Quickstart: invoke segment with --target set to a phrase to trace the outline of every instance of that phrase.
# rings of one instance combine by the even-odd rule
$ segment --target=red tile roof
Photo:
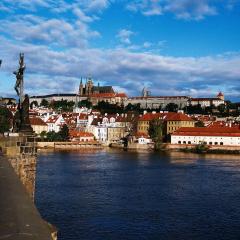
[[[184,96],[148,96],[146,97],[140,96],[138,97],[132,97],[128,98],[131,100],[138,99],[143,99],[141,100],[148,99],[159,99],[157,98],[166,99],[180,99],[185,98],[183,99],[187,99],[190,97]]]
[[[144,137],[145,138],[149,138],[149,135],[143,132],[138,132],[135,134],[136,138]]]
[[[239,128],[227,127],[213,127],[209,128],[205,127],[190,127],[192,128],[187,127],[183,127],[175,131],[172,135],[189,136],[223,136],[232,137],[230,136],[236,137],[240,137],[240,130]]]
[[[127,98],[127,95],[124,93],[118,93],[117,92],[116,97],[122,97]]]
[[[93,93],[95,94],[91,94],[90,97],[103,98],[114,98],[115,97],[115,93]]]
[[[83,132],[74,130],[70,130],[69,133],[70,137],[93,137],[95,136],[91,133],[87,132]]]
[[[187,115],[182,113],[169,112],[167,113],[147,113],[143,115],[143,116],[139,118],[139,121],[150,121],[154,119],[163,119],[165,121],[193,121],[193,119],[188,116]]]
[[[181,113],[172,113],[174,114],[169,114],[167,115],[165,120],[168,121],[193,121],[193,119],[185,114]]]
[[[198,101],[196,102],[201,101],[213,101],[217,100],[218,101],[223,101],[221,99],[217,98],[191,98],[191,101]]]
[[[239,129],[240,127],[240,125],[237,123],[230,123],[223,121],[213,121],[215,122],[211,122],[207,127],[209,128],[216,127],[228,127],[235,128]]]
[[[221,92],[219,92],[217,96],[220,97],[224,96],[225,95]]]
[[[165,116],[167,115],[164,113],[154,113],[156,114],[151,113],[147,113],[145,114],[139,118],[139,121],[150,121],[154,119],[160,119],[164,117]]]
[[[86,114],[82,114],[82,112],[79,116],[79,120],[87,120],[88,119],[88,115]]]
[[[33,125],[47,126],[47,124],[40,118],[36,117],[32,117],[31,119],[30,117],[30,124]]]
[[[58,117],[59,116],[51,116],[47,121],[46,123],[55,123],[57,121]]]

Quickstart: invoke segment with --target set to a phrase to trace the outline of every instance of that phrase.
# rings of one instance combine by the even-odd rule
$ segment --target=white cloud
[[[182,19],[188,20],[192,19],[195,20],[199,20],[203,19],[207,16],[215,15],[218,13],[217,4],[221,4],[223,6],[228,6],[232,8],[236,3],[231,0],[224,0],[220,1],[210,0],[157,0],[132,0],[127,5],[127,9],[135,12],[140,11],[144,15],[148,16],[155,15],[161,15],[165,13],[173,13],[177,18]]]
[[[165,11],[175,13],[177,18],[186,19],[186,20],[191,19],[200,20],[204,18],[205,16],[209,16],[216,15],[217,11],[216,7],[210,4],[210,1],[205,0],[201,1],[197,0],[182,0],[184,1],[171,0],[164,8]]]
[[[131,44],[131,42],[130,38],[134,33],[131,31],[126,29],[123,29],[119,30],[119,31],[117,35],[118,40],[119,39],[121,43],[126,44]]]
[[[88,10],[96,10],[101,11],[103,9],[107,8],[109,6],[110,2],[109,0],[90,0],[92,1],[87,1],[87,6]]]
[[[93,20],[93,18],[88,16],[79,8],[75,8],[74,10],[73,8],[73,12],[79,19],[80,20],[84,22],[92,22]]]
[[[195,57],[169,57],[156,54],[156,48],[162,48],[166,42],[162,41],[156,44],[146,41],[141,44],[132,44],[131,38],[135,33],[127,29],[122,29],[118,32],[117,37],[122,45],[121,48],[104,49],[90,48],[89,39],[99,36],[98,32],[91,28],[91,23],[96,20],[94,6],[97,12],[107,7],[110,1],[74,1],[70,5],[64,1],[36,0],[34,1],[22,1],[22,6],[26,7],[31,2],[35,6],[47,7],[58,5],[50,18],[35,15],[31,12],[25,15],[13,14],[4,19],[0,19],[0,47],[1,57],[4,61],[0,71],[8,75],[17,68],[19,52],[24,52],[27,66],[26,73],[26,90],[31,94],[44,94],[58,92],[71,92],[75,90],[80,78],[90,74],[95,78],[106,84],[115,86],[118,91],[126,91],[130,95],[140,94],[142,87],[147,83],[154,95],[194,95],[208,94],[218,87],[219,89],[240,97],[239,91],[240,69],[240,53],[219,56]],[[178,6],[176,1],[163,5],[168,0],[155,1],[151,3],[162,3],[161,10],[175,12],[177,17],[184,17],[179,15],[185,11],[187,6],[181,7],[186,0],[182,1],[182,5]],[[196,4],[199,8],[193,7],[190,15],[186,17],[198,19],[214,12],[202,5]],[[0,3],[9,2],[11,11],[15,11],[14,3],[18,5],[20,1],[12,0],[4,0]],[[146,12],[147,8],[155,5],[148,5],[149,1],[137,1],[143,3],[141,11]],[[64,19],[61,15],[68,11],[74,14]],[[10,74],[11,78],[10,82],[14,84],[14,75]],[[135,11],[139,11],[139,4]],[[154,48],[154,53],[149,51]],[[54,11],[49,7],[49,11]]]
[[[135,53],[122,49],[103,50],[90,48],[79,49],[75,48],[59,52],[44,46],[35,46],[31,44],[14,45],[5,39],[0,39],[3,44],[0,46],[0,50],[3,54],[4,66],[1,71],[7,72],[11,72],[17,68],[17,53],[21,51],[25,52],[27,68],[26,71],[26,87],[30,94],[41,94],[59,92],[72,92],[79,83],[80,77],[84,77],[90,74],[96,79],[100,80],[106,84],[117,86],[118,91],[127,89],[128,94],[138,95],[145,83],[150,83],[150,89],[154,95],[177,95],[181,94],[188,95],[198,95],[204,93],[208,94],[214,92],[216,88],[240,97],[239,90],[237,88],[240,78],[240,53],[219,56],[194,58],[186,57],[179,58],[156,55],[149,53]]]
[[[100,36],[98,32],[90,29],[87,23],[88,22],[92,21],[92,18],[80,13],[79,8],[76,12],[79,18],[73,23],[69,22],[66,20],[58,18],[53,18],[47,19],[43,17],[38,17],[29,14],[25,16],[18,15],[8,19],[4,20],[0,20],[0,31],[6,34],[13,39],[21,41],[25,41],[30,43],[45,44],[49,44],[54,46],[71,47],[83,47],[87,45],[88,39]]]
[[[143,45],[144,48],[150,48],[152,45],[152,43],[148,42],[144,42]]]

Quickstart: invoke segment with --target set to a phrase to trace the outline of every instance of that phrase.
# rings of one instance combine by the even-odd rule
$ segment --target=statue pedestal
[[[19,132],[24,134],[25,135],[33,135],[34,133],[34,132],[30,124],[23,124],[25,125],[21,125],[19,131]]]

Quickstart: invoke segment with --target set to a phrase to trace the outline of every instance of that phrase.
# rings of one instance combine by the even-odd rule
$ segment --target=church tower
[[[82,77],[80,82],[79,89],[79,95],[82,96],[83,96],[83,88]]]
[[[149,97],[150,96],[150,92],[145,86],[142,91],[142,97]]]
[[[94,88],[93,82],[91,77],[88,77],[86,84],[86,93],[87,95],[91,95],[93,92],[93,86]]]
[[[223,93],[221,92],[219,92],[217,96],[217,98],[218,98],[224,101],[225,98]]]

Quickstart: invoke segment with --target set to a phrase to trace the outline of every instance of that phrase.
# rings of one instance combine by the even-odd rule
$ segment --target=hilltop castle
[[[96,86],[95,87],[93,81],[91,77],[88,77],[86,80],[86,84],[84,85],[81,78],[81,81],[79,87],[79,96],[85,96],[87,97],[96,94],[109,94],[109,93],[113,94],[115,93],[113,87],[111,86],[100,86],[98,82],[98,85]]]

